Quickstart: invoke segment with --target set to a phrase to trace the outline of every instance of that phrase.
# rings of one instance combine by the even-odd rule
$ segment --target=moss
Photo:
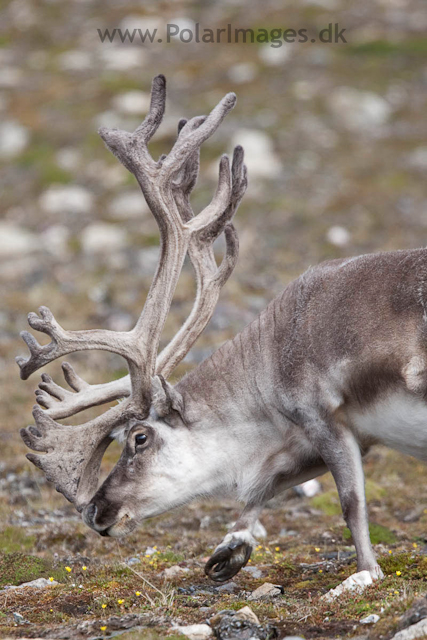
[[[24,549],[31,549],[34,545],[36,540],[35,536],[26,535],[25,531],[21,528],[10,526],[1,531],[0,532],[0,547],[4,553],[11,553],[21,551]]]
[[[341,508],[337,491],[333,490],[319,495],[311,499],[312,506],[323,511],[327,515],[337,515],[341,513]]]
[[[381,525],[374,523],[369,523],[369,529],[370,537],[372,544],[386,544],[390,545],[395,543],[397,539],[394,533],[389,529]],[[346,526],[343,531],[343,538],[346,540],[351,540],[352,538],[350,530]]]
[[[65,581],[65,572],[63,568],[58,569],[53,567],[52,563],[45,559],[34,556],[21,553],[4,553],[0,558],[0,586],[11,585],[18,585],[41,577],[45,578],[52,577],[59,582]]]
[[[427,38],[412,38],[400,41],[393,42],[386,40],[378,40],[352,45],[351,44],[341,49],[346,53],[352,55],[388,56],[405,55],[425,55],[427,52]]]

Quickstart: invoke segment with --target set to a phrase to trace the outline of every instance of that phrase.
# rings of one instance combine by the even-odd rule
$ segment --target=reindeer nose
[[[97,506],[93,503],[89,503],[85,508],[83,512],[83,518],[86,524],[92,528],[95,528],[95,519],[97,511]]]

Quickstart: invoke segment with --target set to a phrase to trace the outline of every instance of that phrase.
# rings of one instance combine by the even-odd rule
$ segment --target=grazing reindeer
[[[426,461],[427,455],[427,250],[397,251],[329,261],[307,271],[284,290],[258,318],[173,387],[165,380],[198,338],[211,317],[221,289],[236,264],[239,243],[231,220],[248,184],[241,147],[235,148],[231,170],[226,155],[220,160],[218,188],[211,203],[195,217],[188,199],[198,176],[200,145],[213,133],[236,102],[235,94],[227,94],[208,116],[180,121],[178,138],[170,153],[154,162],[146,147],[162,120],[165,103],[165,78],[159,75],[153,81],[150,112],[134,133],[102,128],[100,134],[109,149],[136,178],[160,229],[162,254],[140,318],[131,332],[63,330],[46,306],[28,316],[30,327],[51,336],[51,343],[41,346],[29,332],[21,334],[30,349],[30,358],[18,358],[22,379],[58,357],[79,350],[104,349],[125,357],[130,375],[106,384],[90,385],[79,377],[68,363],[63,364],[64,377],[74,392],[63,389],[45,375],[36,393],[38,405],[33,413],[36,424],[20,431],[27,446],[46,455],[27,456],[83,514],[84,521],[102,535],[119,536],[129,533],[143,520],[205,495],[231,495],[246,503],[241,516],[206,565],[206,572],[215,582],[229,579],[246,564],[254,546],[253,527],[265,502],[280,491],[330,470],[336,482],[344,515],[356,545],[359,571],[368,569],[373,579],[383,576],[370,545],[361,457],[373,443],[381,443]],[[157,356],[159,340],[187,250],[197,277],[197,297],[188,319],[165,349]],[[125,438],[122,456],[103,484],[98,488],[99,467],[104,451],[115,436]],[[72,427],[55,422],[89,407],[124,398],[122,402],[88,423]],[[212,244],[224,231],[227,251],[219,268],[215,261]]]

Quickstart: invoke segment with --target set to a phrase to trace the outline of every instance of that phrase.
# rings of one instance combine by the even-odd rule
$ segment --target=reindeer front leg
[[[332,421],[328,422],[319,418],[315,418],[305,421],[306,434],[316,448],[334,477],[340,500],[344,518],[351,532],[357,555],[357,565],[358,571],[368,570],[374,581],[383,577],[382,571],[378,564],[371,545],[369,531],[365,492],[361,450],[358,442],[348,426],[338,421]]]
[[[231,530],[217,547],[214,553],[205,565],[205,571],[206,575],[216,582],[224,582],[230,579],[240,571],[247,563],[253,550],[257,544],[253,534],[256,523],[263,508],[264,504],[248,504]]]

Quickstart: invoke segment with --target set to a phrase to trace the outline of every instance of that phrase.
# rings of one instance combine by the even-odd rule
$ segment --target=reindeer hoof
[[[253,547],[249,544],[245,542],[241,542],[240,544],[232,543],[228,546],[224,545],[219,547],[205,565],[205,573],[209,578],[215,582],[223,582],[227,581],[237,574],[247,563],[250,557]]]

